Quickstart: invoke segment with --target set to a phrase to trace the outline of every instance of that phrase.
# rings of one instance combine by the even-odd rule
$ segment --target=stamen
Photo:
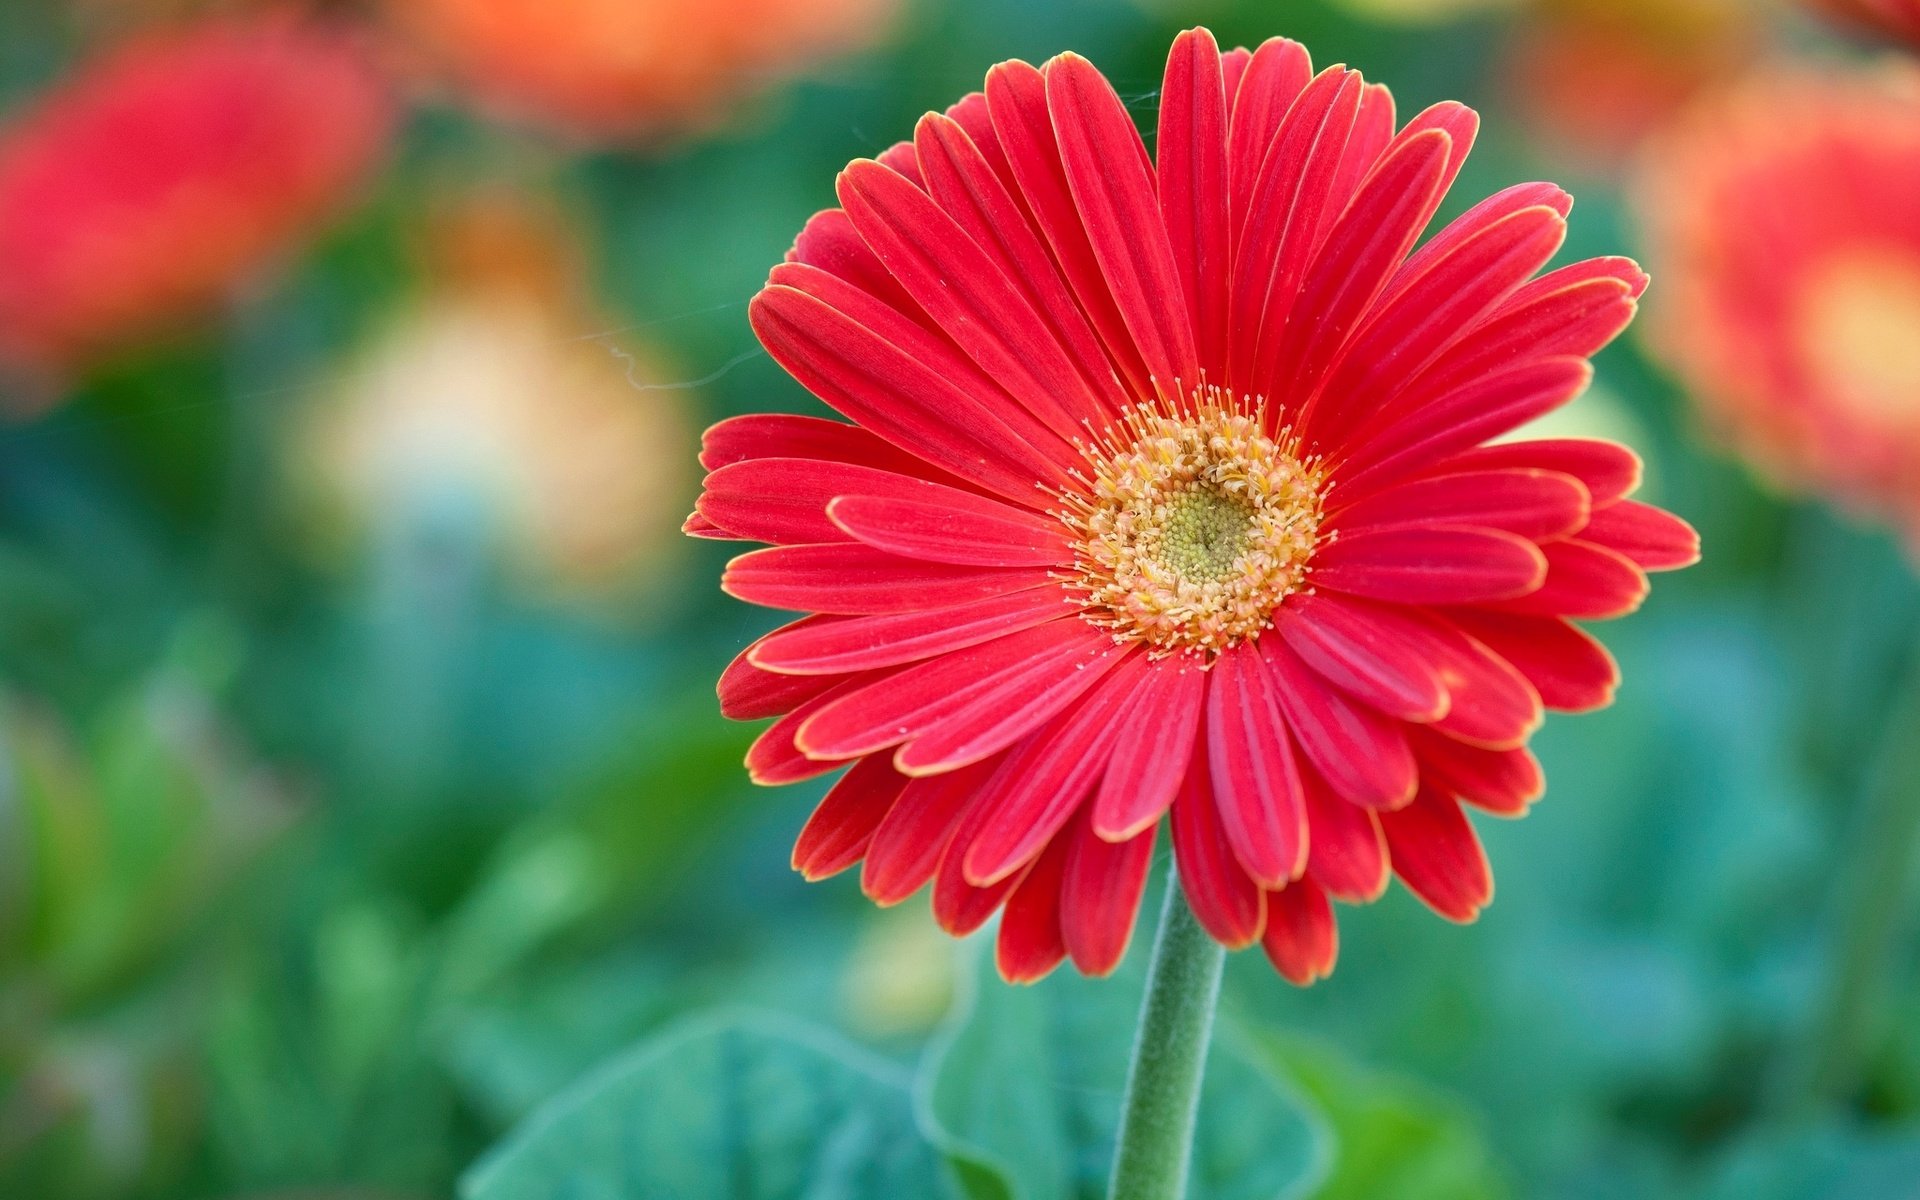
[[[1300,459],[1291,434],[1266,435],[1262,403],[1206,386],[1133,409],[1085,451],[1090,495],[1067,494],[1062,515],[1078,535],[1075,584],[1086,620],[1112,630],[1117,640],[1148,643],[1157,653],[1197,652],[1204,661],[1230,645],[1257,637],[1286,596],[1304,587],[1321,520],[1322,477],[1318,462]]]

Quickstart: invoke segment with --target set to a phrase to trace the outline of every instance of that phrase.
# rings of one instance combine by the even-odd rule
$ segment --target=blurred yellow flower
[[[579,296],[573,252],[556,219],[513,202],[488,198],[434,217],[428,287],[349,366],[296,438],[297,471],[317,485],[322,504],[352,528],[443,517],[449,512],[479,523],[511,565],[527,580],[567,591],[615,589],[668,545],[685,502],[693,445],[683,389],[658,386],[672,377],[655,354],[622,329]]]

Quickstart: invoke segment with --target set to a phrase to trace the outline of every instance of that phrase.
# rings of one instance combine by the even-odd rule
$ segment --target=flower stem
[[[1201,927],[1186,901],[1176,874],[1170,873],[1135,1042],[1109,1195],[1110,1200],[1180,1200],[1185,1195],[1198,1103],[1224,963],[1224,948]]]
[[[1888,958],[1905,921],[1920,841],[1920,645],[1915,645],[1906,668],[1906,677],[1889,708],[1847,846],[1831,941],[1833,957],[1828,982],[1800,1069],[1790,1073],[1783,1108],[1789,1112],[1809,1112],[1824,1102],[1844,1100],[1858,1087],[1865,1057],[1884,1020],[1882,995]]]

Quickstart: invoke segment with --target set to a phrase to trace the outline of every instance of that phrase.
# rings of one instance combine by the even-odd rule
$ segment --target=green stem
[[[1834,957],[1829,980],[1800,1069],[1790,1074],[1783,1107],[1788,1113],[1804,1113],[1851,1095],[1859,1086],[1865,1059],[1881,1029],[1886,966],[1906,915],[1916,857],[1920,857],[1920,646],[1915,646],[1898,698],[1891,704],[1842,864],[1832,939]]]
[[[1200,926],[1188,905],[1176,874],[1169,872],[1166,896],[1150,967],[1127,1087],[1109,1200],[1181,1200],[1185,1193],[1198,1104],[1224,962],[1225,949]]]

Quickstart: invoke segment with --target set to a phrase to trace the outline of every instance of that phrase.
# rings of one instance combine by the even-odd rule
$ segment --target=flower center
[[[1268,437],[1259,414],[1245,412],[1227,394],[1208,387],[1170,413],[1163,405],[1140,405],[1086,451],[1090,493],[1063,496],[1064,518],[1077,535],[1075,588],[1086,619],[1113,632],[1117,640],[1143,642],[1163,652],[1190,651],[1208,656],[1270,628],[1275,608],[1304,585],[1320,529],[1322,478],[1318,463],[1299,459],[1289,436]]]

